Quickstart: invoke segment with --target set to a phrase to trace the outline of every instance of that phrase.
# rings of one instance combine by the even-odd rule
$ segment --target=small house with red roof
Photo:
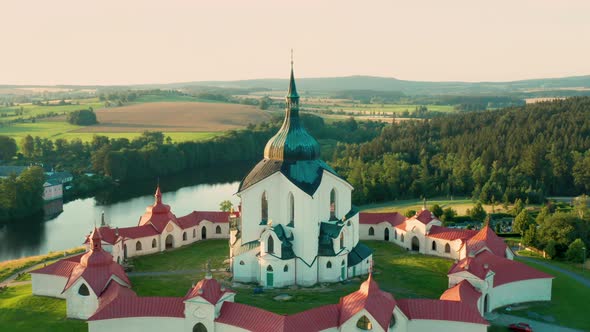
[[[48,266],[31,272],[34,295],[52,296],[66,299],[68,317],[73,318],[86,319],[96,311],[99,305],[99,299],[106,290],[109,283],[113,282],[125,287],[130,287],[131,283],[120,265],[114,262],[111,254],[103,250],[100,232],[95,228],[90,237],[90,250],[84,254],[61,260]]]
[[[551,301],[552,282],[553,276],[535,269],[523,263],[499,256],[490,250],[482,250],[477,252],[470,252],[468,256],[454,264],[448,273],[450,289],[446,292],[451,292],[444,297],[452,295],[452,289],[456,289],[462,299],[468,299],[471,303],[474,297],[473,292],[465,289],[467,281],[481,295],[477,302],[478,310],[483,314],[500,307],[516,303],[536,301]]]
[[[155,199],[154,204],[150,205],[139,219],[137,226],[116,228],[110,227],[103,222],[99,229],[103,237],[102,242],[105,249],[111,253],[115,261],[120,262],[130,257],[156,253],[167,249],[176,248],[202,240],[213,238],[229,238],[229,220],[238,216],[239,212],[205,211],[194,211],[182,217],[176,217],[169,205],[163,203],[159,184],[154,195]],[[89,238],[85,242],[89,244]]]

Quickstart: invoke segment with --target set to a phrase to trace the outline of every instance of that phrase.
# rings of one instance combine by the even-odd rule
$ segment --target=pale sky
[[[357,75],[370,75],[412,80],[450,81],[497,81],[590,74],[590,1],[586,0],[346,0],[210,0],[0,0],[0,84],[129,84],[265,78],[287,78],[289,70],[289,54],[292,47],[295,51],[296,77],[323,77]]]

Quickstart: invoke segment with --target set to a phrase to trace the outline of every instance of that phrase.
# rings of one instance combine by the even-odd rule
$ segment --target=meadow
[[[407,200],[402,200],[386,202],[374,204],[363,205],[359,207],[361,210],[365,210],[368,212],[398,212],[402,214],[409,210],[418,211],[422,209],[424,203],[423,200],[417,199],[409,199]],[[472,199],[463,197],[458,197],[453,199],[443,198],[438,198],[428,199],[426,203],[428,208],[432,208],[432,205],[437,204],[443,208],[451,207],[456,211],[458,215],[466,215],[468,209],[472,209],[476,203]],[[483,208],[489,213],[493,212],[506,212],[508,211],[501,206],[503,205],[498,205],[482,204]],[[527,207],[537,207],[540,205],[534,205],[532,204]],[[511,205],[507,208],[510,209]]]

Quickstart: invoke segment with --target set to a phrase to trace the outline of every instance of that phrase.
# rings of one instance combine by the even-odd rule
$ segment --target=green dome
[[[301,122],[299,115],[299,96],[296,89],[293,71],[291,67],[291,72],[289,90],[286,99],[287,104],[285,119],[280,129],[267,143],[264,150],[264,157],[268,159],[286,161],[309,160],[320,159],[320,147],[318,142],[306,131]]]

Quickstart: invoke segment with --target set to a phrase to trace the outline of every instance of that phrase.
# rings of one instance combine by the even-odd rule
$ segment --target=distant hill
[[[558,78],[548,78],[503,82],[442,82],[401,80],[394,78],[367,76],[355,76],[324,78],[297,78],[297,84],[300,91],[315,92],[327,92],[351,90],[397,91],[409,95],[429,95],[448,94],[461,95],[484,94],[514,94],[536,96],[551,96],[590,95],[590,75]],[[171,89],[211,87],[220,88],[243,89],[257,91],[268,89],[273,90],[285,90],[288,84],[288,79],[254,79],[250,80],[224,81],[201,81],[164,84],[148,84],[121,86],[85,86],[63,85],[55,86],[51,88],[74,89],[96,89],[105,88],[126,89],[130,88],[151,89]],[[42,88],[45,86],[28,86],[0,85],[0,89]]]
[[[366,76],[356,76],[325,78],[297,78],[298,89],[312,91],[325,91],[354,90],[358,89],[384,91],[400,91],[406,94],[465,94],[490,93],[495,94],[500,93],[504,94],[509,93],[554,90],[590,90],[590,75],[570,77],[525,80],[506,82],[438,82],[401,80],[393,78]],[[214,86],[228,88],[263,89],[284,90],[287,85],[287,79],[254,79],[252,80],[226,81],[212,81],[177,83],[165,85],[170,88],[176,88],[194,86]]]

